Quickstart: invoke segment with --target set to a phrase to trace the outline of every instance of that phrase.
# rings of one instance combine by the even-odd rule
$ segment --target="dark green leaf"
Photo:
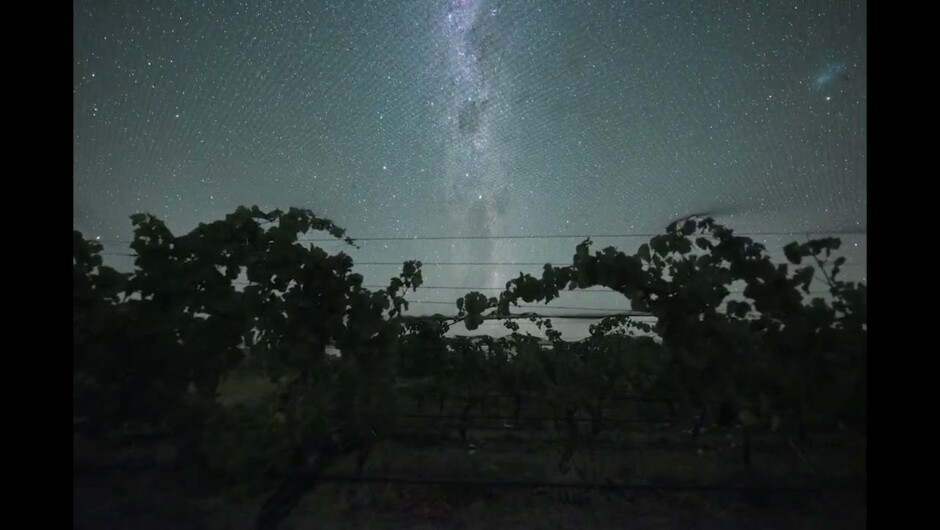
[[[799,244],[795,242],[791,242],[784,247],[784,253],[787,260],[791,263],[795,265],[799,265],[801,263],[803,254]]]

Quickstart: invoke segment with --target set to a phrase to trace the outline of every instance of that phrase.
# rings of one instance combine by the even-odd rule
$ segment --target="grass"
[[[260,400],[273,393],[276,389],[276,385],[266,378],[259,376],[235,376],[222,381],[219,387],[219,403],[224,406],[229,406],[237,404]]]

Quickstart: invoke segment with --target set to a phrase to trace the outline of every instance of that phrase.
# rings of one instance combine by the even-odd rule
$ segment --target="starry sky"
[[[412,314],[454,313],[453,300],[469,288],[498,288],[521,271],[538,272],[544,262],[569,263],[576,244],[586,236],[629,252],[677,218],[702,212],[775,250],[807,233],[840,235],[848,258],[847,279],[865,280],[867,215],[866,2],[538,1],[479,0],[151,1],[75,0],[73,42],[73,226],[104,243],[109,265],[129,271],[130,214],[145,211],[158,215],[178,234],[221,217],[243,204],[270,208],[304,207],[329,218],[363,241],[358,251],[333,242],[317,243],[353,255],[368,284],[386,284],[404,258],[424,260],[426,288],[412,295]],[[543,313],[560,315],[627,308],[627,301],[610,292],[569,293]],[[562,332],[584,334],[588,321],[568,321]],[[568,238],[506,238],[535,235],[572,236]],[[446,263],[497,263],[502,265],[450,265]]]

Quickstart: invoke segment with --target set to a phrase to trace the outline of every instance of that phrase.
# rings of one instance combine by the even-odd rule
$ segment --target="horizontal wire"
[[[426,261],[417,260],[421,262],[422,266],[543,266],[547,264],[556,267],[562,267],[572,265],[567,262],[547,262],[543,261],[535,262],[448,262]],[[354,261],[354,265],[373,266],[402,266],[404,261]],[[137,254],[127,253],[114,253],[102,252],[101,256],[137,257]],[[840,268],[862,267],[864,264],[852,263],[846,263]]]
[[[667,234],[664,232],[647,233],[589,234],[526,234],[483,236],[384,236],[351,238],[355,241],[436,241],[459,240],[501,240],[554,239],[619,238],[647,238]],[[735,236],[795,236],[818,235],[867,236],[867,231],[779,231],[757,232],[734,232]],[[342,242],[342,239],[321,237],[310,237],[308,238],[298,238],[297,241],[308,242],[325,242],[329,241]],[[100,238],[98,242],[130,242],[131,240],[120,238]]]

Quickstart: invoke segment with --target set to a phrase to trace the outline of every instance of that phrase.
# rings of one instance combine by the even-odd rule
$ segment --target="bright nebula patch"
[[[838,80],[847,78],[847,69],[845,63],[841,62],[830,62],[815,75],[812,82],[812,88],[815,90],[821,90]]]

